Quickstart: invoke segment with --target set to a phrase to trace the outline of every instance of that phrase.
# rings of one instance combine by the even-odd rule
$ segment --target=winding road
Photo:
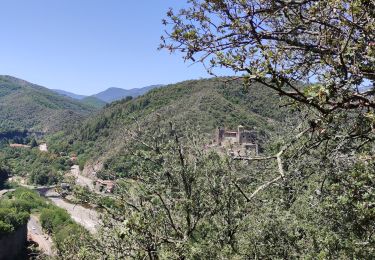
[[[54,254],[52,247],[53,245],[51,237],[50,237],[44,233],[40,223],[37,217],[33,215],[31,215],[27,225],[28,235],[28,239],[33,241],[37,243],[39,247],[40,250],[45,254],[49,256],[53,256]]]

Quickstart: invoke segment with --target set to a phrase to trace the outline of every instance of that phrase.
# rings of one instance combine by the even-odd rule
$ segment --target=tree
[[[317,111],[320,119],[329,122],[335,120],[335,115],[343,111],[352,111],[367,124],[357,124],[362,130],[362,134],[371,132],[374,126],[375,92],[374,82],[375,78],[375,3],[370,0],[294,0],[290,1],[284,0],[188,0],[188,7],[176,13],[171,9],[163,22],[167,27],[167,32],[162,38],[161,48],[183,53],[185,59],[203,63],[210,73],[214,73],[214,68],[223,67],[231,69],[246,80],[248,85],[252,82],[259,82],[286,97],[294,104],[303,104]]]
[[[182,134],[171,125],[159,122],[156,129],[150,130],[128,131],[126,139],[130,140],[126,145],[126,151],[128,160],[133,162],[129,168],[129,178],[118,180],[116,190],[116,202],[110,207],[106,207],[107,217],[104,221],[96,247],[99,254],[112,258],[121,258],[131,257],[135,258],[162,259],[227,258],[233,255],[237,255],[240,250],[237,236],[238,228],[243,222],[248,213],[248,207],[242,207],[246,202],[246,198],[237,182],[237,178],[243,178],[242,171],[243,163],[239,162],[235,166],[228,160],[213,151],[205,151],[202,145],[203,140],[191,134]],[[236,167],[237,176],[231,175],[232,167]],[[253,187],[249,184],[245,191]]]
[[[30,143],[30,145],[33,149],[34,148],[38,146],[38,144],[36,140],[35,137],[33,137]]]
[[[271,213],[273,221],[268,218],[262,208],[260,213],[265,226],[259,228],[260,232],[255,234],[249,229],[249,245],[247,253],[250,258],[285,258],[306,256],[314,258],[373,258],[375,253],[373,249],[373,224],[375,220],[373,210],[375,199],[373,195],[374,158],[375,110],[375,2],[370,0],[203,0],[188,0],[188,7],[177,12],[170,10],[164,22],[167,28],[159,48],[183,53],[185,59],[203,63],[210,74],[214,74],[217,67],[230,68],[250,89],[253,81],[277,92],[291,109],[297,108],[306,120],[300,121],[300,132],[284,141],[273,155],[259,158],[235,158],[251,162],[262,160],[277,160],[280,176],[260,186],[261,191],[278,182],[283,184],[279,187],[286,192],[282,198],[285,207]],[[284,238],[284,247],[274,240]],[[273,195],[273,204],[278,196]]]

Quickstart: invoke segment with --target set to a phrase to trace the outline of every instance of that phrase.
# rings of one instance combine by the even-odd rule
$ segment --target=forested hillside
[[[224,127],[230,129],[235,129],[241,124],[247,129],[256,129],[259,134],[259,142],[263,142],[268,139],[270,135],[280,130],[280,124],[288,115],[280,106],[278,97],[270,91],[255,84],[246,92],[241,81],[230,78],[214,78],[216,79],[193,80],[180,83],[153,90],[145,95],[135,99],[130,98],[113,103],[94,116],[89,118],[68,138],[55,137],[51,148],[57,151],[69,151],[78,154],[82,165],[89,159],[89,163],[110,161],[116,171],[121,171],[121,167],[115,168],[123,159],[120,152],[127,141],[126,135],[131,131],[139,127],[144,131],[157,128],[155,118],[164,122],[171,122],[180,131],[194,132],[201,137],[206,139],[207,143],[213,139],[218,127]],[[65,141],[70,139],[69,144]]]
[[[53,91],[61,95],[75,99],[80,100],[84,99],[87,96],[77,94],[70,92],[62,90],[56,89],[50,89]]]
[[[51,151],[77,153],[80,166],[94,164],[98,166],[95,170],[99,177],[117,179],[115,196],[109,197],[106,205],[102,206],[107,216],[94,240],[82,239],[74,251],[66,250],[62,252],[72,257],[82,250],[93,257],[106,257],[164,259],[292,259],[300,258],[313,259],[367,259],[374,255],[373,246],[373,166],[372,147],[354,139],[332,140],[321,139],[316,133],[308,111],[302,110],[295,115],[281,108],[278,98],[273,92],[260,85],[251,85],[246,93],[242,90],[242,82],[227,78],[188,81],[153,91],[136,99],[128,99],[111,104],[98,114],[88,119],[69,136],[58,135],[51,139]],[[218,126],[234,127],[241,123],[248,129],[258,129],[260,140],[266,148],[258,157],[232,158],[216,151],[205,147]],[[100,198],[97,194],[86,195],[85,200],[99,204]],[[358,154],[348,156],[347,151],[356,147]],[[348,125],[356,120],[347,117]],[[332,131],[318,128],[318,132]],[[345,128],[334,130],[344,132]]]
[[[151,90],[155,88],[161,87],[163,85],[153,85],[149,86],[140,88],[126,89],[112,87],[105,90],[101,92],[91,96],[92,97],[96,98],[104,102],[105,102],[109,103],[114,101],[123,99],[129,96],[132,97],[137,97],[146,93]]]
[[[62,129],[67,125],[82,119],[95,109],[91,106],[86,105],[74,100],[57,94],[43,87],[9,76],[0,76],[0,133],[4,133],[19,130],[23,130],[47,132],[51,132]]]
[[[92,96],[88,96],[81,99],[81,102],[86,105],[91,106],[97,109],[104,107],[107,103],[97,98]]]
[[[273,91],[259,84],[253,84],[244,90],[243,81],[228,77],[187,81],[154,90],[135,99],[130,98],[107,105],[99,112],[83,121],[81,125],[52,135],[48,140],[49,151],[46,155],[35,150],[21,152],[4,149],[4,159],[14,175],[28,175],[30,182],[47,184],[68,180],[66,173],[72,163],[71,158],[77,155],[80,166],[97,177],[117,180],[114,195],[103,196],[77,185],[69,193],[70,198],[79,203],[94,204],[105,216],[96,235],[82,234],[78,240],[55,240],[61,259],[71,259],[80,254],[88,258],[144,258],[177,259],[183,257],[187,259],[248,259],[292,259],[296,258],[319,259],[366,259],[373,254],[373,188],[374,183],[372,145],[354,139],[332,140],[322,139],[316,132],[324,134],[331,130],[317,128],[307,110],[283,109],[284,105]],[[206,145],[210,143],[218,126],[234,128],[240,125],[258,131],[258,139],[263,149],[259,156],[235,158]],[[347,152],[355,146],[358,154],[348,156]],[[347,125],[356,121],[347,117]],[[345,133],[345,129],[335,129]]]

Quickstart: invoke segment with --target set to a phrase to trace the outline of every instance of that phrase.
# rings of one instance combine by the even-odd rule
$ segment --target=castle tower
[[[217,137],[217,141],[218,145],[221,145],[224,137],[225,130],[223,128],[219,127],[218,130]]]
[[[237,139],[239,144],[242,144],[243,139],[244,127],[241,125],[238,126]]]

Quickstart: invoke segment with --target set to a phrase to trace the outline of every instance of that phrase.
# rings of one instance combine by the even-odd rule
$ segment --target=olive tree
[[[306,120],[302,120],[299,132],[285,142],[275,154],[261,158],[235,158],[249,160],[277,160],[280,175],[273,181],[278,181],[286,176],[285,170],[291,162],[284,161],[297,156],[292,149],[299,151],[297,155],[322,146],[331,148],[323,150],[327,154],[332,151],[338,158],[343,153],[352,152],[356,153],[375,140],[375,85],[375,2],[366,0],[228,0],[187,0],[187,7],[178,11],[170,10],[163,22],[167,28],[159,48],[175,52],[181,52],[186,60],[203,63],[210,74],[214,74],[216,68],[230,68],[250,89],[253,81],[260,83],[265,87],[270,88],[284,98],[285,105],[301,110]]]
[[[192,131],[184,132],[162,122],[152,130],[148,130],[143,127],[139,130],[129,130],[124,137],[128,140],[123,152],[127,154],[128,161],[134,162],[128,170],[127,177],[117,182],[116,192],[113,205],[106,208],[107,214],[100,231],[96,249],[99,254],[118,259],[128,258],[145,259],[183,259],[206,258],[210,259],[225,258],[240,254],[242,250],[241,235],[243,226],[247,224],[246,217],[251,213],[246,194],[251,192],[258,183],[245,186],[249,179],[246,162],[234,162],[214,150],[205,149],[203,145],[204,141]]]
[[[163,22],[166,27],[160,47],[171,52],[182,52],[185,60],[203,64],[209,73],[215,75],[216,69],[225,68],[232,70],[238,78],[243,78],[246,86],[251,89],[252,82],[257,82],[279,94],[291,109],[297,108],[306,120],[302,120],[294,137],[288,138],[273,155],[254,158],[234,158],[247,161],[276,160],[280,175],[258,187],[260,191],[281,180],[284,189],[288,191],[285,199],[294,216],[302,217],[290,227],[299,229],[305,220],[308,225],[301,228],[304,243],[311,239],[313,246],[308,250],[308,255],[320,258],[374,258],[373,243],[373,209],[374,199],[371,177],[374,173],[371,162],[374,157],[375,111],[375,1],[369,0],[188,0],[186,8],[176,11],[170,8]],[[259,247],[260,239],[248,250]],[[267,246],[264,252],[271,252]]]
[[[203,63],[210,73],[214,73],[214,69],[218,67],[229,68],[247,80],[259,82],[298,103],[306,104],[326,116],[340,109],[353,110],[360,108],[362,113],[373,120],[373,112],[375,105],[373,83],[375,76],[375,3],[369,0],[223,0],[189,0],[187,8],[178,11],[170,10],[163,22],[168,28],[162,39],[161,48],[183,53],[185,59]],[[309,84],[309,87],[301,88],[301,83]]]

